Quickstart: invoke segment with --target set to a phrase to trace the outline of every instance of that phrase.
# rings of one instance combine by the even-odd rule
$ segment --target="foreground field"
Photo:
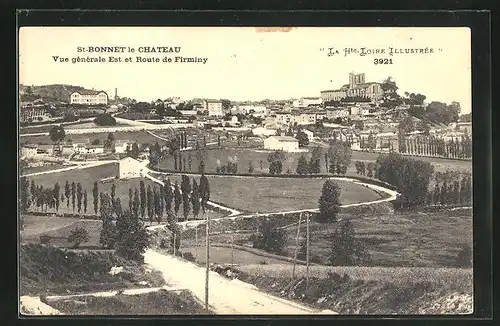
[[[20,261],[20,295],[33,295],[70,294],[131,288],[163,286],[165,283],[162,276],[157,272],[149,270],[143,266],[115,255],[113,251],[98,250],[100,251],[84,250],[76,251],[35,244],[21,245],[19,257]],[[113,275],[109,273],[113,266],[122,266],[124,271]]]
[[[257,178],[247,177],[213,176],[209,176],[208,179],[210,184],[211,194],[211,199],[227,206],[245,211],[254,212],[275,212],[296,210],[303,209],[314,209],[318,207],[318,201],[324,181],[323,179],[271,178],[261,177]],[[347,204],[378,200],[381,196],[369,188],[346,181],[336,181],[341,189],[341,204]],[[180,180],[179,176],[170,176],[171,180]]]
[[[205,310],[202,304],[192,296],[189,291],[182,291],[178,293],[162,290],[146,294],[130,295],[121,294],[110,297],[102,297],[88,296],[82,297],[77,300],[58,300],[50,303],[51,306],[66,314],[77,315],[121,315],[125,316],[142,315],[207,315],[212,313]]]
[[[341,224],[342,220],[350,219],[355,229],[355,237],[362,243],[372,257],[366,264],[370,266],[405,267],[455,267],[458,254],[466,245],[472,247],[472,236],[473,224],[470,211],[452,211],[450,212],[385,214],[367,215],[339,214],[339,223],[332,223],[322,224],[311,221],[310,228],[310,255],[312,263],[328,265],[332,245],[331,235]],[[251,219],[242,221],[220,220],[211,224],[211,242],[216,243],[235,243],[240,245],[251,246],[250,236],[258,231],[260,220],[256,219]],[[298,219],[287,217],[273,219],[278,226],[285,227],[287,237],[286,256],[293,257],[296,247],[297,225]],[[193,244],[194,232],[190,231],[184,234],[186,246]],[[306,234],[305,223],[301,223],[300,242],[304,239]],[[199,238],[199,243],[204,243],[204,228],[200,227],[198,232]]]
[[[246,265],[236,267],[237,276],[244,281],[254,284],[261,289],[284,297],[293,298],[297,301],[310,304],[319,309],[329,309],[342,314],[386,314],[390,315],[403,314],[466,314],[473,312],[472,293],[473,276],[471,269],[420,268],[343,267],[310,266],[309,288],[305,286],[305,266],[296,266],[296,279],[292,280],[292,267],[288,265]]]

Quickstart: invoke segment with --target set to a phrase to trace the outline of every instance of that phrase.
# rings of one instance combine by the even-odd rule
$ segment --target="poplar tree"
[[[83,194],[82,191],[82,186],[80,182],[78,182],[76,191],[77,201],[77,206],[79,215],[81,213],[82,203]]]
[[[66,179],[65,188],[65,194],[67,206],[67,208],[69,208],[70,198],[70,193],[71,195],[70,189],[70,185],[68,181]]]
[[[75,207],[76,191],[76,186],[74,180],[71,185],[71,197],[73,213],[73,215],[75,211]]]
[[[154,209],[154,199],[152,190],[150,185],[148,185],[147,190],[147,208],[148,216],[151,222],[153,221]]]
[[[177,217],[177,213],[178,214],[180,206],[182,202],[182,196],[177,182],[176,180],[174,187],[174,210]]]
[[[198,185],[195,179],[193,177],[193,185],[192,189],[191,200],[193,211],[193,215],[195,219],[197,219],[200,209],[200,190]]]
[[[98,185],[97,181],[94,182],[93,191],[93,205],[95,214],[97,215],[98,211],[98,206],[99,194]]]
[[[143,180],[141,180],[140,183],[140,208],[141,218],[144,219],[145,215],[146,208],[147,202],[146,192],[145,185]]]
[[[173,193],[171,183],[169,179],[168,178],[164,181],[163,194],[163,198],[165,202],[165,209],[167,212],[171,211],[172,207]]]
[[[84,214],[86,214],[87,210],[87,206],[88,202],[86,201],[88,201],[87,194],[87,190],[85,190],[83,196],[83,200]]]

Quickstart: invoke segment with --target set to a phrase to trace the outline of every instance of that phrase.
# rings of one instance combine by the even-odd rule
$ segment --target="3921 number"
[[[382,64],[393,64],[393,63],[392,59],[374,59],[374,63],[375,65]]]

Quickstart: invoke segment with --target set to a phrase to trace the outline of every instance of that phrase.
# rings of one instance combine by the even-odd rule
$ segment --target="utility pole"
[[[294,254],[294,260],[292,274],[292,287],[296,279],[295,278],[296,266],[298,250],[299,246],[300,224],[301,226],[302,213],[300,213],[299,216],[299,220],[297,230],[296,242],[296,246]],[[291,297],[292,290],[291,292],[290,290],[289,295]]]
[[[209,214],[207,214],[206,217],[206,270],[205,291],[205,304],[207,311],[209,308],[208,300],[209,294],[209,248],[210,244],[209,237],[210,228],[209,223],[210,222],[209,218]]]
[[[231,239],[231,265],[234,265],[234,234],[232,234]]]
[[[299,220],[297,230],[296,242],[296,246],[294,254],[294,260],[292,274],[292,283],[295,279],[295,277],[296,265],[297,257],[299,245],[300,225],[301,225],[302,213],[300,213],[299,218]]]
[[[306,213],[306,238],[306,292],[307,294],[309,283],[309,246],[310,238],[309,217],[309,213]]]
[[[195,230],[195,264],[198,260],[198,228],[196,225]]]

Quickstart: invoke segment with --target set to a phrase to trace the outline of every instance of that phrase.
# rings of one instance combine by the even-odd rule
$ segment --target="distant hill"
[[[44,100],[53,101],[59,101],[69,103],[70,99],[70,94],[76,91],[83,91],[88,90],[83,87],[70,85],[60,84],[52,84],[54,85],[31,86],[24,85],[20,85],[21,101],[33,101],[34,99],[41,98]]]

